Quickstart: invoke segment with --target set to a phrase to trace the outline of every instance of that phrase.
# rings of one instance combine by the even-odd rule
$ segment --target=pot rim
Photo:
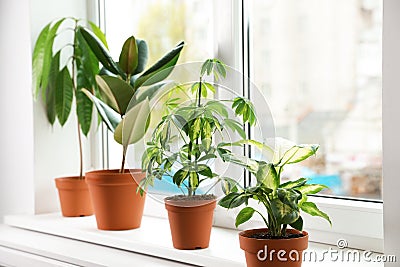
[[[97,170],[86,172],[85,176],[86,178],[86,183],[96,185],[111,186],[116,185],[114,186],[127,185],[138,186],[141,180],[145,178],[146,173],[139,169],[132,169],[123,173],[119,173],[119,169],[112,169],[108,170]]]

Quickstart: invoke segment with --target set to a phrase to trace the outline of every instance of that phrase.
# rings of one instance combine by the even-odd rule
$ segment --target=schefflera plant
[[[260,161],[248,158],[237,158],[229,149],[224,149],[223,156],[224,160],[243,166],[255,176],[257,182],[255,186],[243,188],[238,184],[230,186],[227,194],[219,201],[219,205],[225,208],[229,209],[238,207],[244,204],[247,205],[237,214],[235,225],[237,227],[251,219],[256,212],[261,217],[268,229],[268,236],[272,238],[281,237],[286,237],[286,229],[289,226],[300,231],[303,229],[303,220],[300,212],[302,211],[313,216],[319,216],[325,219],[331,224],[329,216],[318,208],[315,203],[308,201],[307,195],[311,194],[315,194],[327,188],[327,186],[320,184],[307,184],[308,178],[300,178],[296,180],[282,183],[281,176],[283,169],[286,165],[298,163],[316,154],[319,147],[317,144],[311,144],[297,145],[290,141],[282,138],[277,138],[278,146],[276,150],[266,145],[262,148],[267,148],[273,156],[271,162]],[[259,209],[248,206],[250,198],[256,201],[265,209]]]
[[[208,165],[209,160],[216,159],[220,154],[219,144],[215,143],[215,135],[223,136],[223,132],[230,130],[239,134],[242,139],[236,143],[246,144],[246,135],[243,129],[243,123],[255,124],[256,120],[253,104],[249,100],[242,97],[237,97],[233,99],[221,100],[207,99],[208,94],[216,92],[216,87],[204,78],[212,75],[215,82],[226,77],[227,71],[225,64],[217,59],[208,59],[202,64],[199,75],[199,80],[192,84],[182,84],[175,87],[177,91],[182,90],[186,93],[191,93],[186,100],[180,99],[181,105],[172,100],[170,113],[164,116],[154,130],[151,138],[147,143],[147,147],[142,158],[142,169],[146,171],[146,179],[141,181],[141,190],[154,185],[154,179],[161,180],[166,177],[171,177],[174,184],[181,189],[183,195],[188,197],[195,196],[200,185],[207,180],[213,179],[226,185],[234,183],[231,178],[221,176],[213,171]],[[229,117],[228,109],[235,113],[236,117],[240,117],[241,121]],[[223,103],[230,103],[230,108]],[[207,194],[209,190],[203,194]]]
[[[66,17],[51,22],[42,29],[34,46],[32,61],[32,84],[34,100],[37,100],[40,94],[44,103],[48,121],[52,126],[57,119],[61,126],[64,126],[70,115],[73,102],[75,98],[76,109],[80,158],[80,179],[83,179],[83,162],[81,132],[86,136],[89,132],[92,122],[92,115],[93,105],[89,98],[82,92],[82,88],[85,88],[92,94],[98,95],[98,88],[95,80],[95,76],[99,71],[99,62],[88,46],[82,35],[82,30],[96,36],[101,42],[104,47],[108,47],[105,36],[99,28],[93,22],[78,19],[71,17]],[[84,26],[88,23],[88,27]]]
[[[123,146],[120,174],[124,172],[127,149],[129,145],[137,142],[146,134],[150,119],[150,106],[149,101],[157,94],[158,90],[168,82],[163,80],[169,76],[177,62],[184,45],[183,41],[165,55],[152,66],[144,71],[147,64],[148,56],[148,47],[146,41],[137,39],[133,35],[125,41],[121,50],[118,62],[114,61],[110,55],[108,50],[101,41],[90,31],[82,30],[82,35],[97,58],[101,63],[103,67],[100,71],[101,75],[97,75],[95,79],[98,84],[101,98],[98,97],[88,90],[83,91],[94,103],[103,121],[110,131],[114,133],[114,139]]]

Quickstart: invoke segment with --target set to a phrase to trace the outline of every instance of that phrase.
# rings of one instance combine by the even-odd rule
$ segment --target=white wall
[[[399,198],[400,178],[399,172],[400,160],[399,152],[400,150],[400,119],[398,118],[400,113],[400,32],[399,28],[400,22],[400,1],[396,0],[384,0],[384,7],[383,47],[383,146],[384,159],[383,174],[384,227],[384,235],[385,254],[392,254],[397,255],[397,261],[400,262],[400,229],[399,225],[400,219],[400,202]],[[387,266],[398,266],[398,263],[384,265]]]
[[[54,182],[54,178],[65,176],[75,176],[79,175],[79,155],[77,131],[76,114],[73,106],[69,119],[62,129],[57,121],[53,127],[48,123],[43,105],[40,101],[33,104],[34,132],[34,159],[35,207],[35,213],[42,213],[51,212],[59,210],[59,203],[57,193]],[[78,18],[86,19],[87,10],[86,5],[86,1],[80,0],[31,0],[30,15],[31,13],[31,41],[32,49],[41,30],[46,24],[55,19],[72,16]],[[85,160],[85,169],[88,169],[88,144],[87,139],[83,136]]]
[[[33,178],[33,122],[30,79],[31,75],[30,61],[31,49],[30,37],[29,0],[4,1],[0,0],[0,34],[1,38],[0,47],[0,125],[0,200],[0,223],[2,220],[2,216],[9,213],[33,213],[34,209]]]

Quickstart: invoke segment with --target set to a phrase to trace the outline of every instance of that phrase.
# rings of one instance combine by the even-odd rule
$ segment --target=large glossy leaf
[[[57,77],[59,73],[60,52],[58,52],[53,58],[51,64],[49,79],[49,81],[46,90],[46,102],[45,100],[46,106],[46,112],[48,120],[52,126],[54,124],[56,116],[56,104],[55,93],[57,89]]]
[[[76,93],[76,110],[79,123],[81,127],[82,132],[86,137],[89,132],[91,124],[92,118],[93,102],[80,90],[79,89]]]
[[[125,73],[121,70],[119,66],[112,58],[107,49],[99,38],[91,32],[83,28],[80,28],[79,30],[87,43],[97,58],[102,64],[106,69],[115,74],[123,76],[125,79]]]
[[[299,218],[294,222],[290,224],[290,226],[297,230],[302,231],[303,229],[303,220],[301,216],[299,216]]]
[[[89,97],[90,100],[94,103],[97,110],[100,115],[102,120],[106,125],[111,132],[114,132],[117,126],[121,121],[120,115],[112,109],[105,103],[96,97],[89,91],[86,89],[82,89],[82,91],[85,95]]]
[[[59,27],[61,24],[65,19],[64,18],[55,22],[53,26],[51,26],[47,35],[44,51],[42,70],[41,84],[42,92],[43,97],[45,94],[45,89],[46,89],[49,77],[50,70],[52,57],[53,57],[53,46],[55,37]]]
[[[286,164],[291,164],[295,163],[300,162],[315,154],[319,147],[319,145],[315,144],[308,144],[306,145],[298,145],[294,146],[285,152],[283,156],[280,160],[280,162],[279,166],[283,166]]]
[[[139,88],[138,88],[130,105],[136,105],[136,104],[141,102],[147,98],[150,100],[155,96],[156,96],[160,89],[167,84],[171,82],[172,81],[164,81],[157,83],[150,86],[143,86]]]
[[[173,179],[174,184],[176,184],[179,188],[181,184],[188,176],[189,174],[189,172],[187,168],[183,168],[179,170],[174,174]]]
[[[301,198],[302,195],[296,191],[292,189],[277,188],[277,195],[280,201],[285,204],[296,210],[299,210],[298,203],[298,202]]]
[[[108,46],[105,35],[104,34],[98,26],[94,23],[89,21],[89,25],[90,25],[92,31],[104,45],[108,50]]]
[[[82,35],[80,31],[77,31],[76,36],[76,43],[74,51],[74,56],[76,60],[77,78],[77,89],[85,88],[90,90],[94,89],[96,85],[95,76],[99,71],[99,62],[91,50],[88,46]]]
[[[264,185],[268,188],[275,190],[279,187],[280,181],[274,166],[272,163],[267,163],[262,161],[258,163],[259,166],[257,171],[255,174],[258,183]]]
[[[161,81],[165,79],[172,72],[173,68],[177,62],[179,57],[180,53],[184,46],[184,42],[181,42],[172,50],[168,53],[151,67],[143,73],[140,77],[136,79],[135,84],[135,89],[143,85],[150,85]]]
[[[48,23],[42,30],[39,35],[34,47],[32,61],[32,86],[34,99],[37,100],[37,98],[39,94],[39,90],[43,71],[43,63],[44,59],[46,42],[49,31],[51,24],[52,23]]]
[[[102,96],[105,97],[105,102],[116,111],[123,116],[126,112],[128,106],[134,94],[134,89],[130,85],[130,84],[118,78],[109,76],[100,76],[96,75],[96,80],[102,93]]]
[[[137,46],[138,50],[138,63],[136,69],[133,74],[138,74],[144,71],[145,68],[147,64],[148,58],[148,48],[147,44],[145,40],[136,39]]]
[[[307,182],[307,179],[305,178],[302,178],[298,179],[294,181],[289,181],[284,183],[279,186],[281,188],[296,188],[303,185]]]
[[[249,207],[246,207],[242,209],[238,214],[235,221],[235,226],[237,227],[242,224],[246,222],[251,219],[255,211],[253,208]]]
[[[125,41],[121,50],[121,51],[119,59],[119,65],[123,71],[124,71],[127,76],[131,74],[133,74],[137,67],[138,63],[138,49],[136,41],[133,35]]]
[[[147,122],[150,115],[150,107],[148,99],[147,99],[142,102],[131,108],[125,115],[125,116],[115,129],[114,138],[118,143],[122,144],[125,149],[128,145],[133,144],[139,141],[145,135],[147,126]]]
[[[289,205],[285,204],[278,199],[274,199],[272,200],[271,201],[271,207],[274,217],[277,219],[280,224],[289,224],[293,223],[298,220],[299,216],[299,212],[291,207]]]
[[[325,219],[332,225],[331,221],[328,215],[320,210],[318,208],[314,203],[310,202],[304,202],[300,207],[303,211],[313,216],[317,216],[321,217]]]
[[[57,78],[57,88],[55,92],[56,107],[57,117],[62,127],[66,122],[69,116],[73,99],[73,88],[72,79],[66,66],[59,74]]]
[[[296,188],[296,190],[300,191],[302,194],[306,195],[311,194],[315,194],[323,190],[328,188],[327,186],[320,184],[306,184]]]
[[[220,200],[218,203],[222,207],[230,209],[231,208],[235,208],[247,202],[248,201],[248,197],[243,194],[235,192],[231,192]]]

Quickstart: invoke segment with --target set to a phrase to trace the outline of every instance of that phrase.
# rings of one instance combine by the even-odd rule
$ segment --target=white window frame
[[[369,201],[355,200],[318,196],[309,198],[329,215],[333,224],[332,228],[323,219],[304,215],[305,230],[309,231],[311,241],[335,245],[338,239],[346,239],[350,247],[361,249],[366,249],[378,252],[383,252],[383,201]],[[214,37],[215,56],[247,76],[249,73],[247,53],[242,52],[247,50],[249,43],[242,37],[249,34],[243,22],[247,21],[247,13],[242,9],[244,0],[233,1],[229,0],[214,1],[214,12],[213,17],[215,26]],[[228,211],[218,206],[215,211],[214,222],[215,226],[234,228],[234,216],[239,209]],[[96,158],[95,162],[100,163],[106,169],[108,165],[107,140],[107,129],[103,128],[92,141],[96,143],[91,146],[95,147],[100,143],[103,149],[102,153],[92,153],[92,155],[101,155],[102,159]],[[160,217],[166,218],[165,205],[147,195],[145,215]],[[100,27],[104,28],[104,0],[88,0],[88,8],[93,7],[97,12],[91,13],[89,18],[100,23]],[[262,227],[262,221],[256,219],[253,223],[243,225],[245,227]],[[244,94],[246,96],[246,90],[243,90]],[[383,158],[384,164],[387,159]]]

